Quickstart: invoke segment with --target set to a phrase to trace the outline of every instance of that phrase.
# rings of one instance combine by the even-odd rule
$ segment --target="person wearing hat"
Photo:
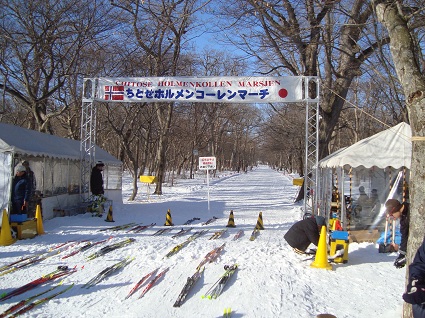
[[[400,221],[400,229],[401,239],[400,246],[392,242],[391,244],[396,252],[398,250],[398,256],[393,264],[397,268],[403,268],[406,263],[406,257],[407,245],[409,230],[409,210],[410,204],[405,202],[401,203],[395,199],[389,199],[385,204],[386,210],[386,214],[396,220],[399,219]]]
[[[12,191],[11,195],[12,201],[12,209],[11,214],[26,214],[26,211],[28,204],[31,192],[31,187],[30,183],[27,178],[26,173],[26,168],[22,165],[18,165],[15,169],[15,175],[12,182]]]
[[[90,181],[90,188],[93,195],[103,195],[104,193],[103,180],[102,172],[104,167],[104,163],[101,161],[97,161],[95,166],[92,169]]]
[[[295,252],[300,254],[304,254],[309,245],[313,244],[317,246],[319,241],[320,233],[322,226],[326,225],[326,221],[324,217],[316,215],[316,216],[307,218],[297,222],[291,226],[291,227],[284,236],[284,238],[287,242],[294,250]]]

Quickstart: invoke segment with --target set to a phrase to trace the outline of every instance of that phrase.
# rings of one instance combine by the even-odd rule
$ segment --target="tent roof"
[[[27,129],[21,127],[3,123],[0,123],[0,152],[8,152],[30,156],[41,156],[65,159],[80,160],[80,141],[64,138]],[[121,165],[121,162],[109,153],[97,146],[95,149],[96,160],[101,160],[107,164]]]
[[[398,168],[405,167],[410,169],[412,148],[411,137],[411,130],[410,125],[403,123],[399,124],[362,140],[348,147],[339,150],[323,159],[319,163],[319,167],[324,168],[344,167],[345,166],[356,167],[363,166],[368,169],[374,166],[381,168],[391,167]]]

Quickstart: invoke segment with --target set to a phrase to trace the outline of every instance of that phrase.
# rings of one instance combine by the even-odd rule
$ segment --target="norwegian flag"
[[[103,99],[108,100],[119,101],[124,100],[124,86],[105,86],[105,98]]]

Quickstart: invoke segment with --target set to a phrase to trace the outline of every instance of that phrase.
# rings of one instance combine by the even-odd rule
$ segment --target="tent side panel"
[[[11,172],[12,170],[11,165],[12,167],[12,153],[0,153],[0,200],[1,210],[6,209],[9,213],[10,190],[12,178]]]

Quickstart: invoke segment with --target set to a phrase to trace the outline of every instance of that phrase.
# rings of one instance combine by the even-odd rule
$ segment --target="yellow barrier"
[[[296,186],[302,186],[303,184],[303,180],[305,179],[301,178],[294,178],[293,181],[293,185]]]
[[[140,182],[145,183],[152,184],[156,182],[157,180],[155,176],[140,176]]]

